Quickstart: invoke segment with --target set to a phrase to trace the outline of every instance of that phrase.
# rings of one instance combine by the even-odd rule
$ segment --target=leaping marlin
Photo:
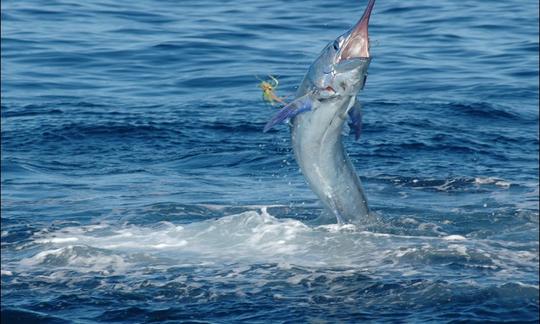
[[[328,213],[336,217],[338,223],[361,223],[369,217],[369,209],[362,185],[347,154],[344,149],[342,141],[342,133],[345,121],[349,119],[357,141],[361,131],[361,107],[355,96],[364,88],[368,67],[371,62],[368,33],[368,24],[375,0],[370,0],[363,16],[353,28],[326,46],[307,72],[296,94],[296,99],[280,110],[264,127],[265,132],[280,122],[290,119],[292,144],[295,156],[302,172],[311,188],[322,201]]]

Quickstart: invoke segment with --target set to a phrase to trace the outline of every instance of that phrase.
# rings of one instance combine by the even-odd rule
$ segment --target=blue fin
[[[350,127],[354,130],[355,138],[356,142],[359,139],[362,131],[362,108],[361,104],[357,101],[356,101],[353,106],[349,109],[348,113],[350,118]]]
[[[266,132],[279,123],[291,118],[301,113],[311,110],[312,106],[312,103],[309,97],[306,95],[296,99],[281,109],[265,126],[263,132]]]

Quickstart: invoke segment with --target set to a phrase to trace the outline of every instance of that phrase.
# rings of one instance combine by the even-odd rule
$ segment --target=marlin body
[[[301,170],[311,188],[322,201],[327,215],[341,223],[363,223],[369,218],[369,209],[361,182],[344,148],[342,140],[344,129],[348,120],[357,140],[361,132],[361,107],[356,98],[359,91],[364,87],[367,76],[367,70],[371,59],[369,51],[368,24],[375,0],[370,0],[360,21],[350,30],[327,45],[309,69],[296,94],[296,99],[281,109],[266,125],[264,131],[285,120],[290,120],[293,151]],[[330,220],[322,218],[323,223]]]

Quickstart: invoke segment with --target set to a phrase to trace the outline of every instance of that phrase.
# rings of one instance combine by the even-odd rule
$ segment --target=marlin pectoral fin
[[[312,102],[310,98],[306,95],[296,99],[281,109],[265,126],[263,132],[266,132],[279,123],[291,118],[301,113],[311,110],[312,106]]]
[[[355,138],[356,142],[360,137],[362,129],[362,109],[361,105],[357,100],[353,106],[352,106],[348,112],[350,120],[350,127],[354,130]]]

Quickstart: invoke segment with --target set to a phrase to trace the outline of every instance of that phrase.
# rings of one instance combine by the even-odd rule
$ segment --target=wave
[[[44,313],[25,309],[17,308],[2,308],[1,315],[1,321],[4,323],[34,323],[57,324],[67,324],[72,322],[56,316],[52,316]]]
[[[474,318],[469,312],[481,312],[484,319],[511,317],[532,320],[537,309],[539,287],[537,277],[530,275],[538,270],[538,242],[519,243],[496,238],[477,238],[472,235],[443,233],[435,225],[408,218],[408,224],[424,230],[415,234],[393,234],[390,228],[394,224],[383,221],[371,228],[351,225],[309,225],[294,219],[273,217],[264,205],[260,211],[248,211],[204,220],[185,223],[151,220],[146,223],[131,223],[124,220],[111,220],[85,225],[67,224],[63,226],[47,227],[33,234],[27,244],[18,248],[16,258],[12,255],[2,265],[2,285],[20,291],[32,291],[31,298],[42,312],[84,307],[87,318],[99,321],[129,321],[144,322],[153,319],[181,319],[194,313],[193,304],[202,315],[197,318],[218,321],[220,312],[237,312],[238,320],[256,316],[251,308],[254,300],[263,317],[269,316],[263,305],[280,305],[281,313],[285,310],[298,320],[305,319],[302,314],[295,314],[295,305],[304,305],[345,321],[354,319],[397,318],[408,316],[420,320],[443,318],[459,313],[459,318]],[[231,210],[223,206],[205,206],[206,210],[221,212]],[[354,309],[363,309],[363,316],[350,311]],[[157,212],[172,207],[159,205]],[[19,315],[8,309],[5,316]],[[411,313],[403,314],[403,308],[412,309]],[[33,313],[28,315],[41,319],[42,315]],[[57,294],[50,298],[51,289]]]
[[[14,272],[37,267],[49,266],[87,272],[124,273],[128,268],[159,264],[173,266],[184,264],[224,264],[228,262],[251,264],[274,263],[316,268],[327,268],[336,267],[356,269],[360,268],[377,274],[400,272],[404,274],[421,264],[445,268],[481,269],[494,271],[498,275],[519,276],[520,268],[533,266],[538,259],[535,253],[524,251],[517,253],[503,241],[470,238],[461,235],[441,233],[437,228],[425,223],[417,223],[418,228],[424,228],[424,233],[432,232],[429,236],[393,234],[386,228],[392,224],[384,223],[369,227],[359,227],[351,225],[333,225],[311,226],[297,220],[285,218],[279,219],[269,214],[264,206],[261,212],[251,211],[219,218],[179,225],[164,221],[154,225],[137,225],[133,224],[119,225],[104,223],[85,226],[67,227],[54,231],[47,230],[34,234],[33,244],[43,250],[33,256],[22,259]],[[373,231],[373,227],[383,232]]]

